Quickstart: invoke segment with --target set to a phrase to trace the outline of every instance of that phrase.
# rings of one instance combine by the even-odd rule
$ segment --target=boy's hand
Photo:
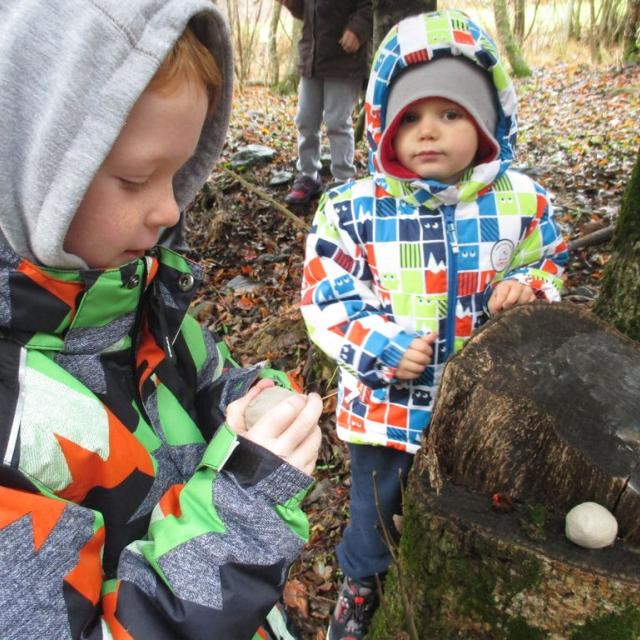
[[[272,380],[261,380],[243,397],[230,404],[227,408],[226,420],[229,425],[236,433],[262,446],[305,473],[311,475],[314,469],[321,442],[321,434],[318,423],[322,410],[322,401],[318,394],[312,393],[307,396],[295,395],[283,401],[265,413],[249,431],[245,428],[244,412],[249,403],[264,389],[274,384]]]
[[[400,361],[396,371],[396,378],[399,380],[413,380],[418,378],[423,372],[427,365],[431,363],[433,355],[433,345],[437,338],[437,334],[435,332],[426,336],[422,336],[414,339]]]
[[[510,308],[516,305],[534,301],[536,298],[534,291],[530,287],[515,280],[504,280],[496,285],[490,298],[488,304],[488,310],[491,315]]]
[[[353,31],[347,28],[343,33],[339,43],[341,45],[345,52],[350,53],[348,54],[355,53],[360,47],[360,42],[358,38]]]

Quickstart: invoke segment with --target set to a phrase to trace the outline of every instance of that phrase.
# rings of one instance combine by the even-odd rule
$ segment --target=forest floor
[[[269,182],[281,171],[295,172],[296,138],[294,123],[296,96],[279,96],[262,87],[253,87],[237,93],[223,161],[215,171],[188,214],[188,237],[193,257],[205,265],[208,275],[192,310],[198,319],[224,338],[242,365],[269,359],[274,367],[287,371],[305,390],[316,390],[327,397],[322,423],[324,439],[316,473],[316,482],[305,502],[311,528],[309,543],[292,569],[284,600],[302,640],[323,640],[342,575],[335,564],[334,548],[348,517],[349,463],[343,444],[336,438],[333,421],[335,376],[331,365],[316,358],[302,326],[298,305],[305,236],[317,203],[295,210],[300,222],[296,224],[268,199],[281,203],[289,185],[270,187]],[[615,224],[622,194],[640,147],[640,66],[596,68],[585,65],[556,65],[537,70],[533,77],[518,82],[520,132],[516,168],[533,177],[551,192],[557,217],[569,241]],[[603,270],[610,255],[610,244],[600,244],[573,251],[566,275],[567,298],[588,305],[597,294]],[[273,160],[242,170],[242,177],[263,193],[258,193],[240,182],[229,172],[231,156],[249,144],[267,145],[276,152]],[[367,150],[362,142],[355,151],[359,177],[366,175]]]

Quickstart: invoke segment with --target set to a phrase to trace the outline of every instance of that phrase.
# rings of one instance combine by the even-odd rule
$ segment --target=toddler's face
[[[395,136],[393,144],[399,163],[422,178],[433,179],[449,184],[456,184],[469,166],[473,163],[478,147],[478,134],[472,119],[460,105],[447,99],[435,97],[416,101],[403,114]]]
[[[148,89],[139,97],[112,148],[90,185],[71,223],[65,239],[64,250],[80,257],[92,268],[105,268],[116,267],[142,255],[155,245],[162,229],[177,224],[179,212],[172,185],[173,178],[182,165],[194,154],[206,116],[208,101],[204,87],[184,83],[170,94]]]

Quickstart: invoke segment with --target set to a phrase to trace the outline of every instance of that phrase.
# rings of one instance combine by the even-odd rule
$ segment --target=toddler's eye
[[[443,114],[444,119],[449,121],[453,121],[463,117],[463,115],[460,111],[453,109],[447,109]]]
[[[413,111],[409,111],[404,113],[401,120],[401,124],[409,124],[417,122],[418,118],[417,114]]]

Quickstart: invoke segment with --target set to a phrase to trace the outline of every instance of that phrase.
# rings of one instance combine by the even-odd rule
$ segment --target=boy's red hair
[[[209,113],[213,109],[216,100],[218,87],[222,84],[222,74],[211,52],[204,46],[188,26],[178,39],[149,84],[150,89],[163,92],[172,92],[182,81],[201,83],[207,91],[209,103]]]

